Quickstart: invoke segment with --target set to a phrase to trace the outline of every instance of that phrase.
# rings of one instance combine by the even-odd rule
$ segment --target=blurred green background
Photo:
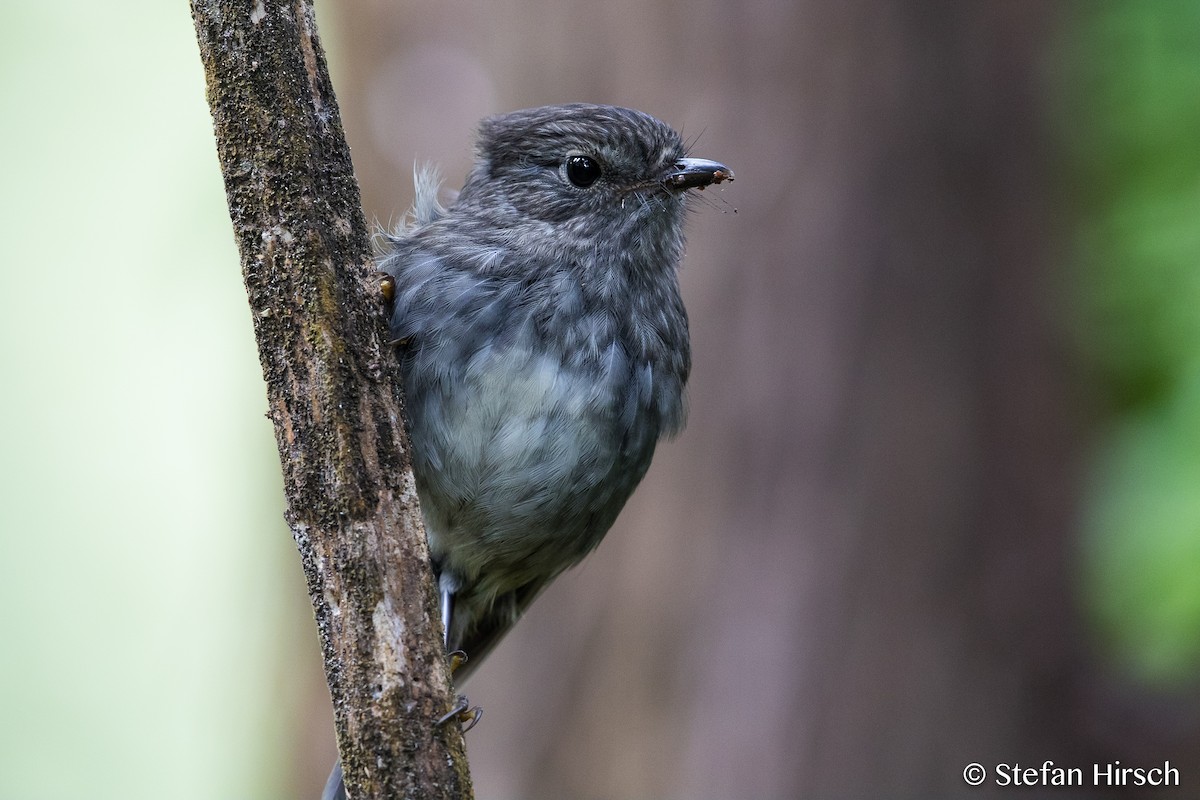
[[[0,287],[3,400],[0,499],[0,798],[170,797],[185,798],[280,797],[297,695],[283,661],[298,645],[283,608],[305,597],[282,512],[281,487],[257,358],[215,155],[200,66],[186,2],[71,2],[59,5],[6,3],[0,11],[0,94],[5,120],[0,136],[6,163],[0,231],[5,255]]]
[[[1084,527],[1083,556],[1087,564],[1086,600],[1112,658],[1132,674],[1154,683],[1195,685],[1200,654],[1200,101],[1200,3],[1150,3],[1084,5],[1065,45],[1070,102],[1083,110],[1083,116],[1063,134],[1061,144],[1070,160],[1070,195],[1077,207],[1073,284],[1079,302],[1078,341],[1100,409]]]
[[[0,98],[5,117],[0,139],[6,162],[0,230],[5,257],[0,279],[3,384],[0,531],[0,800],[95,798],[282,798],[294,792],[292,770],[308,716],[317,652],[298,565],[284,524],[276,455],[212,139],[202,74],[186,3],[125,0],[107,4],[65,0],[57,4],[7,3],[0,10]],[[1073,5],[1060,43],[1046,55],[1048,123],[1058,134],[1057,194],[1070,209],[1061,273],[1073,304],[1062,312],[1075,342],[1089,452],[1079,545],[1081,602],[1108,663],[1123,679],[1168,695],[1194,693],[1200,649],[1200,3],[1123,2]]]

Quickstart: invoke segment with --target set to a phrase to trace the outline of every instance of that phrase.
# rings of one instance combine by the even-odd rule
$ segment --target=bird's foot
[[[456,720],[463,727],[461,732],[465,733],[474,727],[482,716],[483,710],[478,706],[471,707],[466,697],[459,695],[456,699],[455,704],[449,712],[437,720],[436,726],[440,727]]]
[[[448,653],[447,657],[449,662],[449,667],[452,675],[464,664],[468,661],[468,656],[463,650],[456,650]]]
[[[394,277],[387,273],[381,271],[376,273],[378,279],[380,292],[386,302],[390,303],[394,300],[396,286]]]

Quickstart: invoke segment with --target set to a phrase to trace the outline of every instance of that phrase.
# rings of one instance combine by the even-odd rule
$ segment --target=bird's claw
[[[460,720],[463,726],[462,731],[464,734],[473,728],[478,723],[482,716],[483,710],[481,706],[475,706],[462,713]]]
[[[387,273],[383,272],[378,272],[379,286],[381,294],[387,303],[391,303],[395,295],[395,281],[394,277]]]
[[[447,654],[451,674],[457,671],[461,666],[467,662],[468,658],[467,654],[461,650],[455,650]]]
[[[455,704],[449,712],[437,720],[436,726],[441,727],[453,721],[458,721],[463,727],[461,732],[465,733],[473,728],[481,718],[483,711],[481,707],[477,706],[471,707],[466,697],[459,695],[456,699]]]

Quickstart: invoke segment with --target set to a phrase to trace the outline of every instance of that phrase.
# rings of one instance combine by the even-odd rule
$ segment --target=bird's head
[[[733,172],[720,163],[687,157],[681,136],[667,124],[637,110],[601,105],[575,104],[528,109],[490,118],[481,122],[476,164],[458,198],[508,229],[541,237],[553,232],[561,243],[619,239],[678,239],[686,191],[733,179]]]

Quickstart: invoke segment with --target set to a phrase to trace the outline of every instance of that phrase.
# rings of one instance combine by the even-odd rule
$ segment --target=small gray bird
[[[686,157],[682,139],[671,127],[639,111],[609,106],[574,104],[517,111],[481,122],[475,165],[452,205],[442,208],[432,174],[418,175],[412,219],[391,237],[380,268],[395,279],[391,324],[404,384],[415,477],[442,601],[447,647],[468,655],[456,681],[475,668],[549,582],[596,547],[647,470],[658,439],[680,432],[686,417],[684,389],[690,369],[688,323],[677,280],[688,191],[734,178],[730,169],[716,162]],[[344,797],[338,768],[324,794],[327,799]]]

